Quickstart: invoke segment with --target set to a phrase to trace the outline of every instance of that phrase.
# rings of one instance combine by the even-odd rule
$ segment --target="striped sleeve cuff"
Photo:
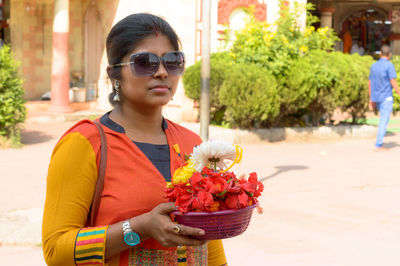
[[[75,262],[77,266],[84,265],[104,265],[104,261],[105,247],[106,238],[107,226],[102,227],[96,227],[82,228],[79,232],[77,236],[75,247]]]

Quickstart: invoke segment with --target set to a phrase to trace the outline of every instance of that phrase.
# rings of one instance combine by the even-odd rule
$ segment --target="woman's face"
[[[162,63],[161,63],[156,73],[150,76],[140,77],[132,73],[131,69],[131,65],[126,65],[122,67],[121,72],[120,89],[123,96],[123,104],[130,104],[143,107],[152,107],[166,105],[172,98],[176,91],[180,76],[173,76],[168,73]],[[175,50],[170,41],[164,34],[159,34],[156,36],[149,36],[142,40],[131,53],[127,54],[123,59],[123,62],[129,62],[131,54],[143,52],[149,52],[161,57],[167,53]]]

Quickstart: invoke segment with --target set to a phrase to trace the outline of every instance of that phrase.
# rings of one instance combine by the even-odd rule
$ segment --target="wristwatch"
[[[123,232],[124,236],[124,240],[127,245],[131,246],[135,246],[140,243],[140,238],[138,234],[132,230],[131,226],[130,225],[129,219],[125,221],[124,221],[122,225]]]

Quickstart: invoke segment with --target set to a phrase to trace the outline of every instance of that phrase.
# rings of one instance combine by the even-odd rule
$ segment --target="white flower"
[[[223,160],[229,160],[238,162],[241,160],[237,160],[238,156],[238,146],[233,145],[227,142],[219,140],[211,141],[204,142],[198,146],[194,148],[192,153],[191,158],[193,162],[193,166],[199,173],[204,167],[209,165],[216,170],[216,167],[220,168],[221,170],[227,167]]]

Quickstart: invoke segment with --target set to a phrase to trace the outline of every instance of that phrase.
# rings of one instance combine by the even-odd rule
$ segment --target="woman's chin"
[[[170,95],[169,97],[157,97],[156,99],[152,99],[149,103],[151,104],[149,105],[156,106],[164,106],[170,103],[171,99]]]

